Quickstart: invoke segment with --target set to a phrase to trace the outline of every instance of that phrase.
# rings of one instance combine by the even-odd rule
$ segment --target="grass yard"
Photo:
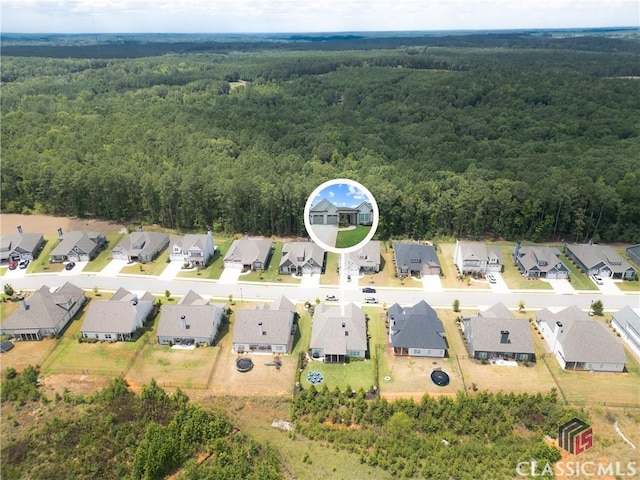
[[[422,288],[422,282],[411,278],[406,278],[402,279],[395,276],[395,268],[393,260],[393,251],[391,247],[391,242],[381,242],[381,259],[380,272],[372,275],[367,274],[361,285],[367,285],[385,287],[401,287]]]
[[[12,313],[19,308],[21,303],[18,299],[14,298],[6,301],[0,302],[0,321],[2,321],[8,317]]]
[[[543,290],[552,290],[553,288],[549,283],[541,281],[538,279],[532,279],[524,277],[513,261],[512,257],[514,246],[512,245],[500,245],[504,267],[501,275],[505,282],[511,289],[524,290],[530,289]]]
[[[321,277],[319,282],[323,285],[338,285],[340,280],[339,279],[339,274],[338,270],[340,261],[340,254],[332,252],[327,252],[326,258],[325,269],[325,273]]]
[[[136,263],[123,267],[120,272],[122,274],[130,274],[143,275],[156,276],[160,275],[169,264],[169,250],[165,249],[154,261],[146,263]]]
[[[569,269],[570,273],[570,278],[572,286],[576,290],[591,290],[598,291],[597,285],[574,264],[565,254],[561,255],[561,260],[565,266]]]
[[[107,244],[104,249],[100,252],[96,258],[91,261],[84,267],[83,272],[100,272],[111,260],[111,250],[121,242],[125,235],[126,234],[106,234]]]
[[[273,242],[274,250],[267,269],[263,271],[254,271],[241,275],[240,280],[242,281],[255,282],[265,282],[300,283],[300,278],[296,278],[288,274],[279,274],[279,267],[282,257],[283,242]]]
[[[1,354],[1,360],[2,370],[10,367],[14,368],[18,371],[22,371],[26,367],[30,365],[43,365],[53,350],[57,345],[57,340],[47,338],[40,341],[18,341],[14,342],[14,348],[7,352]]]
[[[458,288],[481,289],[489,289],[490,285],[485,281],[478,281],[462,279],[457,278],[459,274],[453,258],[455,248],[455,244],[449,243],[438,243],[438,255],[440,262],[442,271],[444,276],[441,276],[441,280],[443,288]]]
[[[44,236],[46,242],[37,259],[31,262],[30,263],[27,269],[27,273],[48,273],[59,272],[64,269],[64,263],[49,263],[49,255],[53,249],[57,246],[59,242],[57,236]]]
[[[615,284],[618,289],[622,291],[629,292],[640,292],[640,281],[636,280],[634,281],[616,281]]]
[[[338,230],[336,241],[336,248],[348,248],[356,245],[363,241],[368,234],[371,230],[371,226],[358,225],[355,229],[345,230]]]
[[[214,258],[206,268],[181,272],[178,273],[178,277],[210,279],[219,279],[223,270],[223,260],[231,245],[234,239],[232,238],[226,239],[215,238],[215,248]]]

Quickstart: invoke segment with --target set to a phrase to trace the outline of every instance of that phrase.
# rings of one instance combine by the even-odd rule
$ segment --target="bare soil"
[[[58,217],[42,215],[2,214],[0,217],[0,235],[5,235],[17,232],[17,226],[20,225],[25,233],[41,233],[45,235],[57,235],[58,228],[62,228],[63,232],[77,230],[91,230],[106,233],[118,233],[126,230],[126,226],[118,223],[88,218],[66,217]]]

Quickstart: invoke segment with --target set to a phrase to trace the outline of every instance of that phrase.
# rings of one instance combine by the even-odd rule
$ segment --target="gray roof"
[[[284,297],[280,297],[277,301],[270,305],[266,304],[261,308],[249,309],[242,309],[237,311],[234,330],[233,343],[237,343],[283,345],[287,345],[291,335],[291,331],[290,327],[293,321],[295,310],[295,306],[289,300]]]
[[[576,306],[570,306],[555,314],[546,308],[536,313],[536,318],[546,323],[553,333],[557,322],[561,322],[562,327],[556,340],[562,345],[564,357],[567,362],[611,363],[620,364],[626,363],[626,357],[622,346],[605,324],[590,317]]]
[[[534,246],[521,246],[518,250],[517,256],[523,267],[528,271],[534,268],[541,272],[547,272],[555,268],[567,271],[567,267],[561,262],[560,257],[561,252],[557,247]]]
[[[170,246],[171,251],[176,244],[182,251],[186,252],[192,250],[198,250],[204,252],[206,250],[209,234],[187,234],[183,236],[172,236],[170,240]]]
[[[98,248],[104,235],[103,233],[92,231],[70,231],[63,234],[60,241],[56,247],[50,252],[49,256],[66,256],[77,248],[80,253],[90,254]]]
[[[397,268],[405,265],[412,271],[421,270],[424,265],[436,266],[440,267],[440,263],[435,248],[430,245],[411,243],[394,242],[393,245],[395,259]]]
[[[356,265],[361,268],[380,266],[380,241],[368,241],[363,247],[356,251],[348,253],[348,258],[347,262]]]
[[[244,265],[250,265],[257,261],[266,264],[271,251],[272,244],[271,240],[249,238],[235,239],[224,258],[224,262],[235,262]]]
[[[159,232],[146,232],[132,232],[119,243],[112,251],[126,253],[128,256],[153,255],[153,253],[158,251],[168,244],[169,238],[167,234]]]
[[[7,260],[12,252],[18,250],[18,252],[30,252],[34,254],[39,245],[44,241],[43,235],[39,233],[23,233],[21,234],[17,233],[15,234],[11,234],[0,237],[0,260]]]
[[[500,302],[478,313],[478,317],[488,318],[492,318],[513,319],[514,317],[510,310],[502,303]]]
[[[290,311],[295,312],[296,308],[294,303],[284,296],[281,296],[270,304],[264,304],[263,307],[265,309],[275,310]]]
[[[134,332],[138,327],[136,320],[138,310],[149,311],[153,308],[154,299],[152,295],[150,300],[148,295],[144,295],[140,298],[135,294],[128,291],[121,287],[110,299],[101,301],[92,301],[90,304],[81,328],[81,332],[102,333],[120,333],[125,334]]]
[[[388,316],[390,320],[390,326],[391,340],[393,347],[400,348],[416,348],[439,349],[447,349],[447,343],[444,337],[445,330],[441,321],[438,317],[436,312],[424,300],[411,307],[402,307],[397,303],[390,307],[388,311]]]
[[[333,212],[337,211],[338,207],[328,200],[328,199],[324,198],[309,209],[310,213],[315,212]]]
[[[206,303],[203,303],[203,298],[191,291],[182,299],[183,303],[179,303],[175,305],[166,304],[162,305],[157,334],[158,337],[205,338],[210,338],[215,336],[218,322],[223,313],[223,306]],[[184,303],[184,298],[188,298],[189,303]]]
[[[470,335],[474,352],[480,351],[487,352],[516,353],[534,354],[535,352],[532,337],[531,328],[528,320],[515,318],[511,315],[504,318],[486,316],[472,317],[465,319],[468,331]],[[502,332],[509,332],[504,336]],[[505,337],[506,342],[501,341]]]
[[[496,246],[487,246],[486,244],[478,242],[460,242],[461,255],[463,260],[472,260],[487,261],[491,256],[495,256],[498,260],[501,265],[502,263],[502,253],[500,247]]]
[[[622,273],[631,269],[634,270],[630,264],[611,247],[607,245],[587,244],[572,245],[568,244],[564,247],[569,250],[589,269],[596,267],[601,264],[607,265],[613,273]]]
[[[292,242],[284,244],[282,251],[282,258],[280,264],[281,268],[284,264],[299,267],[309,264],[309,265],[323,267],[325,251],[313,242]]]
[[[619,325],[627,330],[631,330],[635,331],[636,335],[640,335],[640,309],[634,309],[628,305],[622,309],[612,315],[612,319],[616,321]]]
[[[12,313],[2,324],[1,330],[9,330],[50,329],[58,325],[63,318],[67,315],[70,308],[66,307],[79,303],[84,303],[85,297],[84,291],[78,287],[66,281],[64,285],[53,291],[48,286],[44,285],[39,289],[31,294],[24,302],[27,307],[25,310],[22,306]]]
[[[342,307],[325,304],[321,304],[315,308],[313,319],[310,348],[322,348],[326,355],[346,355],[347,350],[367,351],[366,321],[364,312],[352,302],[344,306],[344,316],[341,311]]]

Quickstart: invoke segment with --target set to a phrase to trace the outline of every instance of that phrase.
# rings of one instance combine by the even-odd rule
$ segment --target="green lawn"
[[[223,270],[223,259],[230,247],[234,239],[233,238],[225,239],[216,238],[215,243],[216,248],[213,260],[206,268],[182,272],[182,271],[178,273],[178,277],[211,279],[219,279]]]
[[[579,290],[598,290],[598,289],[594,282],[577,267],[573,263],[564,253],[561,257],[562,262],[566,265],[570,272],[571,283],[574,289]]]
[[[165,249],[154,261],[146,263],[137,263],[123,267],[120,273],[125,274],[133,274],[155,276],[160,275],[169,264],[169,250]]]
[[[336,248],[346,248],[351,247],[358,244],[365,239],[371,230],[371,226],[366,226],[358,225],[355,229],[347,230],[339,230],[337,234],[336,244]]]
[[[338,271],[340,259],[340,254],[332,252],[327,252],[326,258],[325,269],[325,273],[321,276],[320,283],[324,285],[339,285],[339,273]]]
[[[619,290],[623,291],[634,292],[640,292],[640,281],[636,280],[634,281],[626,281],[616,282],[615,284]]]
[[[61,263],[49,263],[49,255],[53,249],[57,246],[59,242],[57,236],[45,236],[45,244],[37,259],[31,262],[27,271],[29,273],[41,273],[46,272],[50,273],[63,271],[65,265]]]
[[[111,260],[111,250],[118,245],[126,234],[106,234],[107,244],[104,249],[100,252],[96,258],[89,262],[87,264],[83,270],[83,272],[100,272]]]
[[[512,289],[529,289],[552,290],[553,287],[547,282],[542,281],[538,279],[531,279],[523,277],[521,272],[514,263],[512,257],[514,245],[511,244],[507,245],[501,245],[500,247],[502,254],[504,268],[501,275],[507,285]]]
[[[300,279],[292,277],[291,275],[280,274],[278,270],[282,257],[283,242],[273,242],[273,254],[266,270],[262,271],[253,271],[249,273],[241,275],[240,280],[252,282],[271,282],[294,283],[299,283]]]

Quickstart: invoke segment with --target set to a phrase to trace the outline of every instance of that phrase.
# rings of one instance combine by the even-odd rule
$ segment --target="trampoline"
[[[315,385],[317,385],[323,382],[324,378],[322,374],[321,373],[316,371],[312,371],[307,374],[307,380],[310,384]]]
[[[242,372],[246,372],[250,371],[253,367],[253,363],[251,359],[246,357],[241,357],[243,358],[239,358],[236,362],[236,367],[238,371]]]
[[[450,380],[449,376],[446,372],[439,370],[434,370],[431,374],[431,378],[434,383],[439,386],[445,386],[449,384]]]
[[[0,342],[0,352],[6,352],[10,350],[14,347],[14,344],[10,341],[4,341]]]

